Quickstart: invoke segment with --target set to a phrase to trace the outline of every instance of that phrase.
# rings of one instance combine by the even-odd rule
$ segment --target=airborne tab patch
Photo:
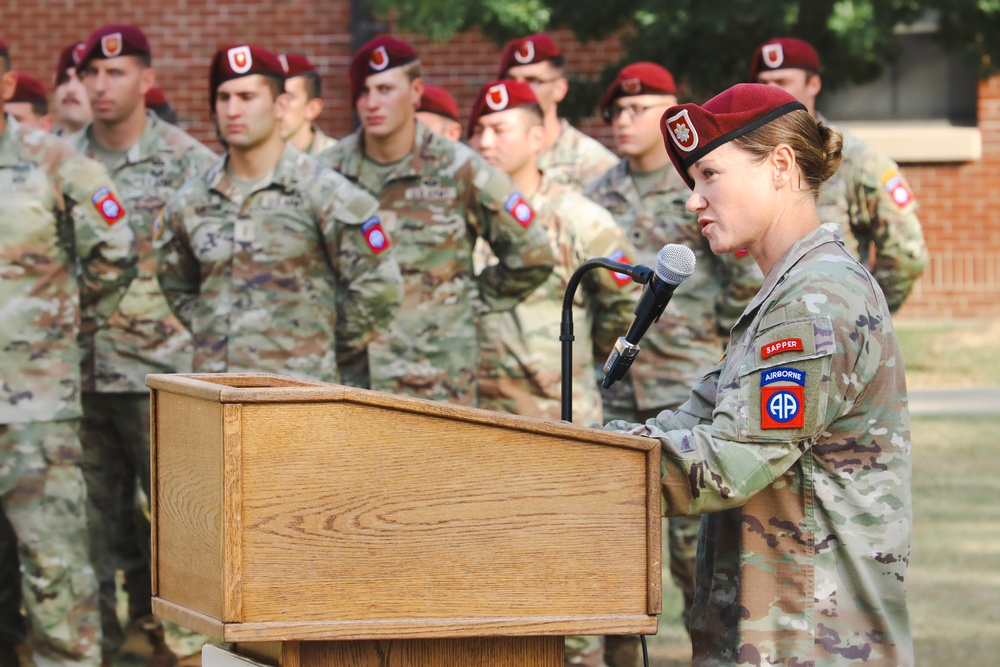
[[[804,427],[804,401],[805,371],[787,367],[776,367],[762,372],[760,381],[761,391],[761,429],[788,429]]]
[[[361,225],[361,231],[369,247],[375,254],[379,254],[390,246],[390,242],[382,227],[381,219],[377,216],[372,216]]]
[[[516,192],[508,198],[505,207],[506,211],[512,215],[523,227],[527,228],[531,224],[536,214],[520,193]]]
[[[124,217],[125,213],[124,209],[113,193],[106,187],[102,187],[93,194],[91,200],[101,217],[106,221],[109,226],[114,224]]]

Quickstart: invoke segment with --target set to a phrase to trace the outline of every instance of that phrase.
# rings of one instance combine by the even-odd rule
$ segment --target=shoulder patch
[[[804,351],[803,342],[801,338],[787,338],[763,345],[760,350],[761,359],[767,359],[772,356],[786,352],[799,351]]]
[[[372,216],[361,225],[361,231],[367,244],[374,254],[378,254],[387,249],[390,245],[389,239],[382,227],[381,218],[378,216]]]
[[[776,367],[762,371],[760,376],[761,398],[761,429],[780,429],[803,428],[805,415],[804,405],[805,399],[805,371],[789,367]]]
[[[523,227],[527,228],[535,218],[535,212],[519,192],[514,192],[507,200],[505,204],[506,211],[512,215]]]
[[[894,202],[901,208],[907,206],[913,199],[912,194],[896,169],[890,169],[882,175],[881,180],[884,188]]]
[[[106,187],[101,187],[91,196],[91,200],[98,212],[108,225],[113,225],[124,217],[125,210],[112,191]]]
[[[616,250],[608,256],[609,260],[626,264],[631,264],[631,262],[623,250]],[[631,282],[632,279],[626,274],[618,272],[612,271],[609,269],[615,282],[620,286],[623,286]]]

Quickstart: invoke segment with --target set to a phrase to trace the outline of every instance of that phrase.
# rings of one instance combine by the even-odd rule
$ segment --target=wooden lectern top
[[[225,642],[460,637],[510,635],[629,634],[654,632],[660,607],[660,453],[657,441],[571,425],[266,374],[147,375],[151,395],[154,612]]]

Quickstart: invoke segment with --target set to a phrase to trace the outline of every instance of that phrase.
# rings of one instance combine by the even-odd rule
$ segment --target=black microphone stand
[[[642,265],[630,265],[603,258],[595,258],[584,261],[575,271],[568,282],[564,295],[560,336],[561,345],[562,401],[562,421],[572,422],[572,343],[575,339],[573,319],[573,304],[577,288],[586,273],[597,268],[603,268],[627,275],[636,283],[645,285],[650,281],[654,273],[653,269]]]

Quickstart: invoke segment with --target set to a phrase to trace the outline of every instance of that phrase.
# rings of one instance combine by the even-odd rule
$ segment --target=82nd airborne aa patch
[[[804,399],[805,371],[787,367],[778,367],[761,371],[761,429],[787,429],[804,427]]]
[[[535,217],[535,213],[531,207],[517,191],[508,198],[505,207],[506,211],[512,215],[523,227],[527,228],[531,223]]]
[[[92,196],[92,202],[100,215],[106,221],[109,226],[114,224],[124,217],[125,211],[123,207],[108,187],[102,187],[95,192]]]
[[[616,250],[608,256],[609,260],[626,264],[631,264],[630,261],[622,250]],[[631,282],[631,278],[627,274],[614,271],[611,271],[612,277],[619,286],[623,286]]]
[[[377,216],[372,216],[361,225],[361,231],[369,247],[375,254],[379,254],[390,246],[390,242],[381,225],[381,219]]]
[[[893,201],[901,208],[905,207],[912,201],[912,195],[904,181],[895,169],[891,169],[882,175],[882,182],[885,189],[889,194]]]

